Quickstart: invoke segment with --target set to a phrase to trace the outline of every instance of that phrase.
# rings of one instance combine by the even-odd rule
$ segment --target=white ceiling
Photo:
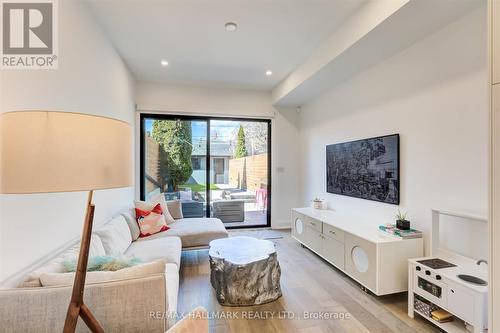
[[[306,59],[341,23],[367,0],[146,0],[88,0],[99,22],[135,76],[139,80],[171,83],[237,87],[270,90]],[[224,26],[225,22],[237,22],[238,30],[234,32],[226,32]],[[167,59],[170,65],[164,69],[160,66],[160,59]],[[264,75],[267,69],[274,71],[271,77]]]

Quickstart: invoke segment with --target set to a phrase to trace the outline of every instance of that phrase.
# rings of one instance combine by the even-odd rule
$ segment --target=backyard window
[[[199,157],[192,157],[192,164],[193,170],[201,170],[201,158]]]

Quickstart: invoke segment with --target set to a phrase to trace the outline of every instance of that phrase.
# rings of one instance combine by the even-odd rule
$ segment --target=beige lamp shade
[[[0,114],[0,152],[1,156],[0,173],[0,193],[38,193],[80,191],[126,187],[132,185],[132,127],[126,122],[103,117],[75,113],[46,111],[18,111]]]

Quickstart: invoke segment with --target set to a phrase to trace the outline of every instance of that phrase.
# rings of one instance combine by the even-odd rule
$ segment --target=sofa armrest
[[[168,308],[166,293],[166,285],[165,274],[157,274],[146,277],[92,284],[86,285],[84,298],[85,302],[106,332],[118,332],[122,333],[131,332],[165,332],[167,326],[166,322],[168,318],[165,314]],[[50,333],[62,331],[71,295],[72,286],[63,286],[59,287],[27,288],[0,290],[0,326],[3,333],[25,332]],[[78,320],[77,332],[89,332],[82,320]],[[164,316],[152,315],[156,313]]]

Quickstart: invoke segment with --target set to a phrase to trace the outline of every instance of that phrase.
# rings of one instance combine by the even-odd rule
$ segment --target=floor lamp
[[[93,190],[127,187],[132,185],[132,130],[128,123],[113,119],[76,113],[49,111],[17,111],[0,114],[0,193],[9,194],[47,193],[55,192],[88,191],[87,205],[74,284],[63,332],[67,333],[75,331],[78,318],[81,317],[92,332],[104,332],[99,323],[85,304],[83,298],[95,206],[92,203]]]

